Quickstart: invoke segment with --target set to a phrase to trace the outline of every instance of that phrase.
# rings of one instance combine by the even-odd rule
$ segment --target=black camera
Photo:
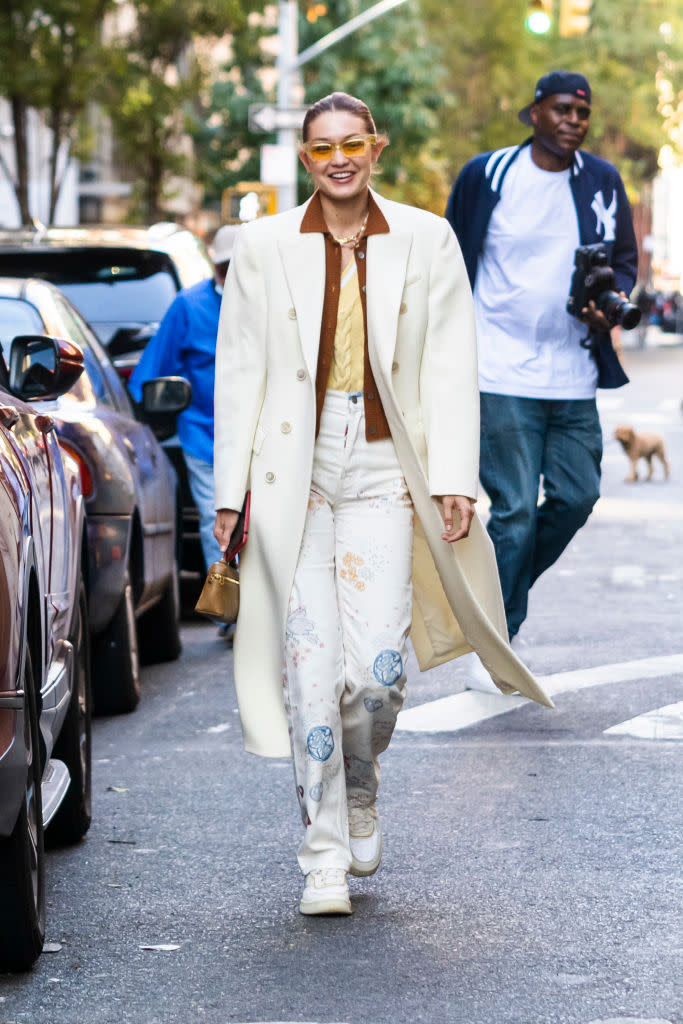
[[[617,285],[613,269],[609,264],[606,248],[600,243],[578,247],[575,252],[575,268],[572,276],[570,294],[567,303],[567,312],[582,320],[581,312],[593,300],[597,309],[603,313],[611,327],[619,325],[628,330],[635,328],[641,319],[641,311],[617,292]]]

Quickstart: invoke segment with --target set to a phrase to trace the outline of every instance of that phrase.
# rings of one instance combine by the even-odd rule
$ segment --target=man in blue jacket
[[[611,344],[607,319],[592,301],[578,320],[566,312],[576,247],[599,242],[604,246],[621,292],[629,295],[636,280],[637,250],[627,196],[615,166],[580,149],[590,125],[591,86],[581,74],[557,70],[540,78],[532,102],[519,113],[520,121],[533,127],[533,135],[520,145],[476,156],[463,167],[449,198],[446,215],[459,240],[473,288],[477,323],[481,401],[481,481],[492,503],[488,529],[496,551],[510,637],[515,637],[527,613],[528,591],[538,577],[553,564],[588,517],[599,496],[602,438],[596,403],[596,387],[618,387],[628,381]],[[538,505],[540,479],[545,499]]]
[[[179,292],[167,311],[154,338],[149,342],[129,381],[129,389],[135,401],[141,401],[143,382],[160,376],[179,375],[188,379],[192,387],[192,403],[178,418],[178,433],[188,474],[190,489],[199,514],[202,551],[207,568],[222,556],[213,533],[215,514],[213,480],[214,394],[216,340],[223,288],[239,225],[225,225],[216,232],[210,252],[214,268],[214,277]]]

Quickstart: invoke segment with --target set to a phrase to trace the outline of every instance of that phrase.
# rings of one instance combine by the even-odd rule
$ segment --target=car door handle
[[[43,433],[50,433],[55,427],[55,421],[51,416],[44,414],[40,414],[35,417],[36,427]]]
[[[0,406],[0,423],[8,429],[10,429],[18,422],[19,414],[14,407]]]
[[[124,446],[126,449],[129,458],[131,462],[136,463],[137,461],[137,457],[134,445],[132,443],[129,438],[124,437],[123,442]]]

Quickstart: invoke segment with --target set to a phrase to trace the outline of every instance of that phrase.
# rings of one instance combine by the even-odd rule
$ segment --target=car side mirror
[[[141,414],[140,418],[149,425],[158,440],[165,440],[175,433],[177,416],[190,405],[192,398],[192,386],[184,377],[162,377],[145,381],[142,387],[142,402],[139,410]]]
[[[84,369],[83,355],[79,347],[70,341],[41,335],[22,335],[14,338],[10,347],[9,370],[9,386],[12,393],[24,401],[49,400],[56,399],[69,390],[77,381]]]

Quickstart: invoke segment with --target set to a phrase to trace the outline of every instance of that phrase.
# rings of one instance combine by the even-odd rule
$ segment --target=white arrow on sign
[[[253,131],[268,133],[279,130],[292,129],[301,129],[307,108],[293,108],[281,109],[273,105],[257,105],[251,104],[248,113],[249,129]]]

